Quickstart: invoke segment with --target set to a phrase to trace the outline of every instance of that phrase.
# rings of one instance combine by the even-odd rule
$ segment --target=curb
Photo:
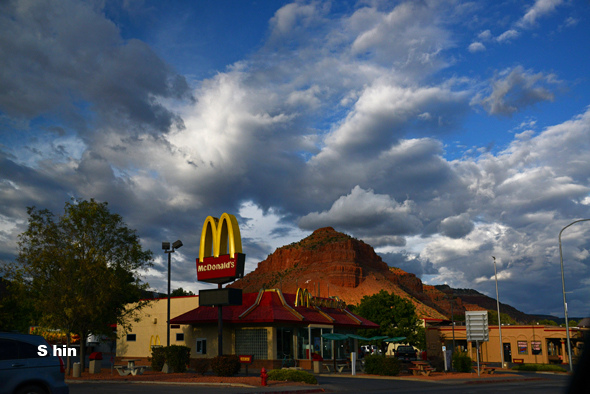
[[[254,388],[259,387],[250,385],[238,383],[217,383],[195,382],[185,382],[163,381],[138,381],[116,380],[72,380],[66,379],[64,383],[71,384],[79,384],[86,383],[99,384],[103,383],[110,384],[147,384],[170,385],[184,385],[207,386],[233,387]]]

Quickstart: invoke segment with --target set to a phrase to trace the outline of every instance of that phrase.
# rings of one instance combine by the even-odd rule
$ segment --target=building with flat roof
[[[569,364],[569,358],[566,340],[566,327],[538,325],[501,325],[502,344],[501,345],[498,325],[491,325],[489,329],[489,341],[480,342],[480,361],[500,364],[503,354],[505,363],[565,364]],[[477,357],[476,343],[466,341],[466,326],[452,326],[450,321],[429,321],[426,328],[427,353],[429,357],[443,357],[442,348],[453,349],[453,341],[456,350],[466,352],[475,361]],[[574,359],[580,355],[583,345],[583,338],[582,331],[577,327],[570,327],[571,346]]]

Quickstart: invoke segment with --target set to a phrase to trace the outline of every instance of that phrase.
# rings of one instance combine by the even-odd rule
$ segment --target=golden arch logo
[[[329,308],[342,309],[346,309],[346,303],[338,298],[337,296],[332,296],[328,298],[321,298],[312,296],[307,289],[298,288],[296,293],[295,306],[313,307],[313,306]]]
[[[234,215],[223,213],[219,219],[208,215],[203,225],[201,236],[199,254],[199,259],[197,259],[197,280],[206,282],[222,284],[230,282],[239,277],[243,277],[245,256],[242,252],[241,236],[237,220]]]

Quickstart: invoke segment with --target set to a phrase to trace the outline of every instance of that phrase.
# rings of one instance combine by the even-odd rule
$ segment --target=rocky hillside
[[[336,295],[350,304],[358,304],[363,296],[375,294],[382,289],[396,294],[411,301],[415,305],[418,315],[423,318],[448,319],[451,314],[451,295],[433,286],[424,285],[414,274],[386,265],[370,245],[337,231],[330,227],[317,229],[308,237],[296,243],[279,248],[258,265],[254,271],[229,286],[242,289],[247,292],[255,292],[262,288],[281,288],[284,293],[295,293],[298,288],[306,288],[315,296],[327,297]],[[453,313],[460,314],[467,310],[478,310],[489,309],[478,305],[471,299],[457,297],[453,298]]]

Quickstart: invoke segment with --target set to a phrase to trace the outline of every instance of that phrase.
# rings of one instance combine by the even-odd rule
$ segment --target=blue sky
[[[277,247],[299,240],[320,227],[331,226],[373,245],[387,263],[418,275],[427,283],[474,289],[495,297],[493,255],[497,258],[500,299],[525,312],[564,316],[557,235],[567,223],[590,216],[590,93],[589,4],[585,1],[332,1],[125,1],[15,1],[0,4],[0,259],[11,262],[17,253],[17,237],[26,227],[26,207],[33,205],[60,213],[71,196],[104,201],[139,232],[144,246],[157,254],[155,265],[144,277],[155,290],[166,290],[165,254],[159,253],[161,242],[182,239],[185,246],[174,255],[173,286],[194,290],[208,287],[194,282],[201,224],[207,215],[236,214],[241,226],[249,272]],[[565,231],[563,241],[569,316],[590,316],[590,225],[581,222]]]

